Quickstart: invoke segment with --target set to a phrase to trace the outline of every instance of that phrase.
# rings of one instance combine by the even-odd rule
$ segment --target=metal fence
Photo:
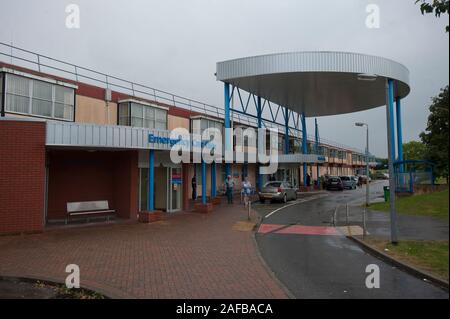
[[[4,62],[65,78],[70,80],[77,81],[106,88],[135,97],[146,99],[165,104],[171,105],[207,116],[211,116],[224,119],[225,115],[224,109],[210,104],[178,95],[146,85],[134,82],[91,69],[57,59],[12,45],[4,42],[0,42],[0,56],[7,59],[2,59]],[[234,122],[245,125],[257,127],[257,119],[232,111],[231,117]],[[320,143],[358,153],[363,154],[364,152],[355,148],[323,138]],[[284,124],[280,123],[272,123],[266,120],[262,120],[266,123],[266,127],[274,127],[284,132]],[[308,135],[308,140],[314,142],[316,136]]]

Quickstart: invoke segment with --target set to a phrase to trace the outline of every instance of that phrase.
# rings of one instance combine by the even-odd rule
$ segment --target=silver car
[[[290,200],[295,200],[297,197],[297,188],[295,188],[288,182],[276,181],[272,181],[265,184],[262,189],[259,193],[259,198],[261,202],[265,202],[266,200],[281,201],[285,203]]]
[[[356,189],[357,185],[357,184],[353,178],[351,177],[353,176],[340,176],[340,178],[343,184],[343,188],[346,189]]]

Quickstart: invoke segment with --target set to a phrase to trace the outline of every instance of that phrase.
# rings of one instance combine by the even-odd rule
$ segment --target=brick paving
[[[285,291],[264,266],[259,256],[252,232],[233,230],[233,226],[238,221],[245,220],[247,216],[242,206],[229,207],[224,205],[209,215],[201,215],[193,213],[178,213],[154,224],[132,224],[52,230],[41,234],[0,237],[0,276],[31,277],[63,282],[66,276],[65,267],[69,264],[80,265],[81,285],[118,298],[287,298]]]

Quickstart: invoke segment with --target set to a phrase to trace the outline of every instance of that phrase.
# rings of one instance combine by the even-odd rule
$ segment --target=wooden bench
[[[74,202],[67,202],[67,213],[66,224],[71,217],[82,216],[88,216],[97,215],[101,214],[106,216],[109,221],[110,214],[112,214],[116,211],[109,208],[109,204],[107,200],[102,200],[98,201]],[[87,221],[89,222],[89,217],[87,217]]]

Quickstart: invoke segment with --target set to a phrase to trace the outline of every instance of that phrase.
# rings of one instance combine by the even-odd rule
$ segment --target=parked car
[[[352,176],[340,176],[340,178],[343,184],[343,188],[346,189],[356,189],[357,187],[357,183],[353,178]]]
[[[261,202],[265,202],[266,200],[277,201],[281,201],[285,203],[290,200],[295,200],[297,197],[297,188],[294,188],[291,184],[287,182],[277,181],[272,181],[265,184],[262,189],[259,193],[259,198]]]
[[[362,180],[362,184],[367,184],[367,177],[369,180],[369,184],[371,182],[371,178],[369,176],[369,178],[365,175],[362,175],[360,176]]]
[[[344,190],[343,182],[342,181],[339,177],[335,176],[331,176],[333,177],[329,177],[327,184],[327,190],[340,190],[340,191]]]

